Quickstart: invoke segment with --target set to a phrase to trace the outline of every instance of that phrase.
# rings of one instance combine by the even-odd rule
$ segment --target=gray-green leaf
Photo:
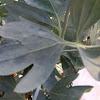
[[[54,13],[56,16],[56,14],[60,16],[61,15],[65,12],[68,6],[70,0],[25,0],[27,3],[38,8],[43,10],[48,13]]]
[[[89,46],[85,48],[86,49],[79,47],[78,48],[78,49],[80,53],[84,66],[86,67],[89,72],[95,79],[100,81],[100,46],[91,46],[89,47]]]
[[[67,88],[63,87],[65,88],[59,88],[58,90],[54,91],[52,91],[51,96],[51,100],[80,100],[84,92],[89,91],[91,90],[92,86],[74,86],[76,87]]]
[[[78,35],[80,36],[80,34],[82,34],[84,32],[99,20],[100,16],[100,11],[99,13],[100,9],[100,5],[99,7],[100,1],[100,0],[72,0],[70,8],[70,13],[72,20],[72,22],[75,28]]]
[[[51,31],[41,26],[31,22],[24,19],[25,20],[23,20],[19,22],[14,22],[7,24],[7,25],[0,28],[1,33],[0,35],[5,37],[8,38],[14,39],[21,42],[17,42],[3,45],[3,43],[0,47],[2,52],[0,55],[0,75],[7,75],[12,74],[15,72],[21,71],[22,70],[28,67],[29,65],[34,64],[33,68],[28,72],[24,78],[20,81],[15,90],[17,92],[23,93],[24,92],[28,92],[36,88],[45,82],[48,78],[52,72],[57,61],[59,57],[61,52],[63,49],[64,45],[62,44],[63,40],[54,35]]]
[[[12,13],[12,15],[19,16],[20,16],[31,21],[39,23],[40,22],[44,22],[42,23],[48,24],[54,26],[53,22],[52,21],[48,15],[43,11],[42,10],[35,7],[33,7],[21,2],[15,2],[7,4],[6,9],[7,7],[8,12]]]

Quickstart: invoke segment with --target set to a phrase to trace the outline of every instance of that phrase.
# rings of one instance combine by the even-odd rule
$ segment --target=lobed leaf
[[[0,46],[2,53],[0,56],[0,75],[7,75],[12,74],[16,72],[20,71],[28,67],[29,65],[34,64],[34,65],[31,69],[25,76],[18,84],[14,91],[22,93],[24,92],[28,92],[36,88],[45,82],[48,78],[52,72],[57,61],[60,55],[60,54],[64,47],[63,43],[62,45],[63,40],[54,35],[51,31],[41,26],[31,22],[24,19],[25,20],[23,20],[19,22],[14,22],[7,24],[7,25],[0,28],[0,35],[5,37],[8,38],[16,40],[20,42],[2,45]],[[49,73],[48,71],[49,69]]]

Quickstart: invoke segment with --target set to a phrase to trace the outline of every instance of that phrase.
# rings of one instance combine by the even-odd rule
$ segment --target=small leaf
[[[97,80],[100,81],[100,46],[86,46],[86,48],[85,49],[81,47],[78,47],[78,49],[79,51],[84,65],[92,76]]]

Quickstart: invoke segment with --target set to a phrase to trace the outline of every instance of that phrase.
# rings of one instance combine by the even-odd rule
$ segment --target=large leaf
[[[78,47],[82,60],[84,65],[87,69],[89,72],[95,79],[100,81],[100,46],[90,46],[89,48],[89,46],[85,48],[79,47]]]
[[[56,16],[56,14],[60,16],[62,14],[65,12],[68,6],[70,0],[25,0],[27,3],[38,8],[43,10],[48,13],[54,13]]]
[[[69,88],[62,87],[64,88],[59,88],[55,91],[52,91],[51,95],[52,93],[51,97],[52,99],[50,100],[80,100],[84,92],[89,91],[91,90],[92,86],[78,86]]]
[[[100,11],[99,13],[100,8],[99,3],[100,5],[100,0],[72,0],[70,8],[70,13],[72,20],[72,22],[75,28],[78,35],[79,35],[85,31],[89,28],[95,23],[99,20],[100,16]]]
[[[56,63],[64,46],[62,43],[64,41],[62,40],[56,36],[51,32],[47,29],[41,26],[26,20],[24,20],[20,22],[14,22],[10,23],[7,25],[0,28],[1,35],[6,37],[20,41],[22,43],[16,43],[1,45],[0,48],[2,48],[2,50],[0,49],[2,52],[0,55],[0,75],[5,75],[12,74],[12,73],[20,71],[28,67],[29,65],[34,64],[33,68],[29,71],[26,75],[17,86],[15,90],[17,92],[21,92],[19,93],[31,91],[36,88],[45,82],[48,78],[53,70]],[[49,73],[48,71],[49,69]]]
[[[33,7],[21,2],[15,2],[7,4],[7,6],[6,6],[9,13],[12,13],[12,15],[19,16],[20,16],[31,21],[39,23],[40,22],[41,22],[54,26],[53,22],[52,21],[48,15],[40,9],[39,9],[35,7]]]

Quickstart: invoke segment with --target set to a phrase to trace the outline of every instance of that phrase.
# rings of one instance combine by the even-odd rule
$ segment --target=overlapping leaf
[[[43,85],[44,88],[48,91],[50,91],[57,82],[57,78],[56,80],[55,76],[61,77],[56,68],[55,68],[48,79],[47,80]]]
[[[42,22],[46,24],[48,24],[54,26],[53,22],[52,21],[48,15],[43,11],[42,10],[35,7],[33,7],[21,2],[14,2],[7,4],[7,6],[6,7],[9,13],[13,13],[11,14],[17,16],[15,17],[20,16],[31,21],[39,23]]]
[[[84,65],[87,69],[89,72],[95,79],[100,81],[100,46],[93,46],[91,47],[92,46],[86,48],[86,49],[79,47],[78,47],[82,60]]]
[[[3,45],[0,46],[1,50],[0,48],[0,75],[8,75],[22,70],[28,67],[29,65],[34,64],[33,68],[32,68],[16,87],[15,91],[22,93],[23,92],[27,92],[36,88],[41,84],[45,82],[50,75],[53,70],[56,63],[64,46],[62,43],[63,41],[56,36],[47,29],[41,26],[26,20],[23,20],[19,22],[14,22],[10,23],[7,25],[0,28],[0,35],[6,37],[6,38],[10,38],[21,42],[17,42]]]
[[[38,100],[48,100],[44,94],[43,92],[39,92],[37,99]]]
[[[0,98],[0,100],[25,100],[24,97],[24,95],[22,94],[18,94],[13,92],[14,89],[16,85],[16,82],[13,76],[11,75],[9,76],[0,76],[0,92],[2,93],[3,91],[3,94]]]
[[[90,86],[74,86],[76,87],[67,88],[63,87],[65,88],[60,88],[55,91],[54,90],[51,97],[52,99],[50,100],[80,100],[84,92],[89,91],[90,91],[92,87]],[[54,94],[53,95],[53,93],[54,93]]]
[[[51,100],[80,100],[81,97],[83,93],[87,90],[91,90],[92,87],[90,86],[79,86],[66,88],[67,85],[71,84],[74,79],[79,75],[76,74],[75,76],[75,74],[69,77],[66,77],[60,80],[54,87],[51,91],[50,94],[51,92]]]
[[[12,75],[10,76],[0,76],[0,91],[3,92],[13,92],[14,86],[15,88],[16,83],[13,76]]]
[[[0,0],[2,3],[6,3],[13,2],[15,0]]]
[[[68,6],[70,0],[25,0],[27,3],[38,8],[43,10],[49,14],[52,13],[53,15],[53,12],[55,16],[56,14],[60,16],[62,14],[65,12]]]
[[[26,100],[22,94],[18,94],[13,92],[8,92],[10,93],[5,93],[3,97],[0,97],[0,100]]]
[[[99,20],[100,16],[100,11],[99,13],[100,8],[99,3],[100,5],[100,0],[72,0],[70,8],[70,12],[72,20],[72,22],[76,30],[76,31],[78,34],[79,35],[85,31],[89,28],[95,23]]]

